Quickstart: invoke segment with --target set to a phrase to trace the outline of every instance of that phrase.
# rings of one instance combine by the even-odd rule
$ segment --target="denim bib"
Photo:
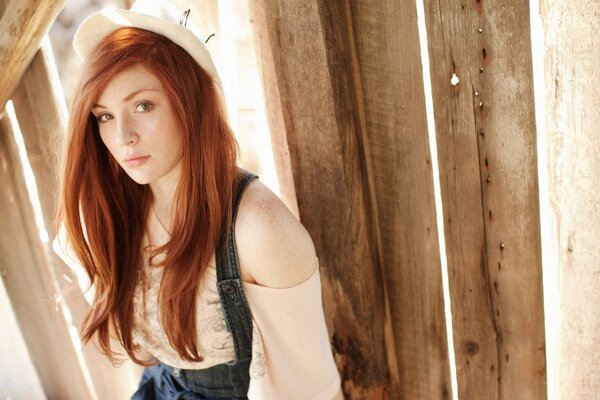
[[[207,369],[191,370],[175,368],[162,363],[146,368],[137,391],[132,395],[132,400],[173,400],[182,399],[186,400],[207,399],[246,399],[250,381],[249,368],[252,356],[252,321],[249,307],[243,291],[235,242],[235,223],[240,202],[244,191],[250,182],[258,176],[243,170],[243,176],[238,180],[234,192],[231,223],[227,237],[218,247],[216,253],[217,287],[226,324],[232,336],[236,358],[230,363],[216,365]]]

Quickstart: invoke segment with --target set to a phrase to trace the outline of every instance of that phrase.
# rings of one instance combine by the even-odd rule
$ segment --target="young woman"
[[[226,399],[235,398],[269,399],[341,399],[340,380],[331,351],[323,314],[317,257],[310,236],[276,196],[252,174],[236,167],[237,147],[223,110],[220,81],[205,45],[183,13],[174,14],[164,2],[150,1],[136,4],[134,11],[105,11],[88,18],[79,29],[73,44],[85,63],[72,105],[61,188],[61,247],[70,265],[81,265],[92,291],[90,310],[81,333],[85,342],[96,337],[104,353],[114,357],[109,341],[115,337],[132,360],[147,367],[134,399]]]

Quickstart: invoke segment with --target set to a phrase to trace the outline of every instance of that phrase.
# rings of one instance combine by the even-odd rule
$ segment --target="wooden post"
[[[374,3],[367,1],[320,1],[321,22],[327,43],[328,65],[333,87],[336,116],[339,125],[347,128],[346,134],[356,134],[364,156],[362,168],[368,175],[373,222],[380,263],[389,300],[389,315],[392,340],[388,342],[389,372],[392,379],[390,398],[415,399],[443,399],[451,397],[449,364],[439,250],[430,151],[428,138],[415,2],[393,0]]]
[[[277,85],[277,90],[266,88],[267,106],[276,107],[267,111],[282,117],[287,139],[301,220],[311,234],[316,245],[323,277],[325,310],[333,340],[334,351],[343,379],[343,389],[348,399],[382,399],[389,388],[384,322],[386,313],[382,276],[379,267],[370,206],[370,198],[359,134],[353,126],[343,124],[352,120],[352,116],[337,117],[335,107],[335,95],[329,73],[327,50],[316,1],[284,2],[266,0],[250,2],[250,10],[260,39],[261,53],[272,56],[261,68],[266,81]]]
[[[537,164],[528,2],[518,1],[494,2],[484,0],[443,2],[427,0],[425,5],[443,206],[458,381],[458,396],[463,399],[546,399],[545,353]]]
[[[600,184],[600,139],[598,135],[600,98],[598,91],[600,80],[598,47],[600,40],[597,29],[600,22],[600,4],[595,1],[562,2],[554,0],[547,0],[540,5],[545,35],[545,83],[546,133],[548,152],[549,195],[553,220],[553,235],[556,240],[555,255],[558,266],[558,293],[548,294],[559,298],[560,309],[551,311],[558,320],[558,336],[557,362],[556,400],[597,398],[600,390],[600,354],[597,347],[600,342],[600,319],[598,315],[600,297],[598,227],[600,223],[598,208],[598,188]]]
[[[4,109],[4,106],[39,47],[43,37],[47,33],[66,0],[0,0],[0,9],[5,11],[1,14],[0,25],[0,64],[2,70],[0,77],[0,109]]]
[[[62,118],[59,105],[62,100],[62,93],[55,93],[50,78],[50,66],[45,54],[50,49],[42,49],[37,53],[14,93],[12,98],[32,169],[36,180],[45,225],[51,241],[55,236],[55,219],[58,192],[58,162],[57,157],[60,152],[64,138],[66,121]],[[135,390],[140,374],[140,368],[129,362],[116,369],[94,345],[90,344],[83,347],[83,354],[93,382],[95,390],[100,399],[118,398],[132,394]],[[71,311],[75,327],[79,330],[89,307],[76,283],[76,279],[70,270],[54,252],[47,246],[57,278],[62,297]],[[65,276],[71,278],[66,281]]]
[[[78,359],[64,315],[57,302],[58,290],[51,267],[47,249],[42,245],[34,218],[34,214],[24,182],[24,177],[16,144],[8,118],[5,113],[0,119],[0,211],[0,224],[5,228],[0,231],[0,271],[17,320],[44,391],[48,398],[75,399],[88,399],[92,396]]]

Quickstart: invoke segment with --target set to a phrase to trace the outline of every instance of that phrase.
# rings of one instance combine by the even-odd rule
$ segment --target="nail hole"
[[[455,86],[459,84],[460,80],[456,74],[454,73],[453,72],[450,82],[452,86]]]

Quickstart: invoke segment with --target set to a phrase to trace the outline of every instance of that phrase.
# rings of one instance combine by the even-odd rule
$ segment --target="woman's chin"
[[[146,185],[152,182],[151,178],[145,175],[140,174],[132,173],[126,170],[125,171],[130,178],[136,183],[140,185]]]

